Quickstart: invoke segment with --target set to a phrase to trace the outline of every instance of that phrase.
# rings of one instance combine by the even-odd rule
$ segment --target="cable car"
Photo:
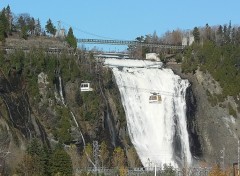
[[[83,91],[93,91],[93,88],[91,88],[90,83],[81,83],[80,90]]]
[[[160,95],[157,93],[151,93],[153,94],[149,96],[149,103],[161,103],[162,100]]]

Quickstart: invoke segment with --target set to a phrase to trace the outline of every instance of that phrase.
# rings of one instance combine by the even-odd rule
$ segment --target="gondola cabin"
[[[91,88],[90,83],[81,83],[80,90],[83,91],[93,91],[93,88]]]
[[[155,93],[151,94],[153,95],[150,95],[149,99],[149,103],[161,103],[162,100],[160,95]]]

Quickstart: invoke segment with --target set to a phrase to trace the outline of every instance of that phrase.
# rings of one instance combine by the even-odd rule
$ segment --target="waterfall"
[[[88,154],[85,150],[86,145],[84,137],[81,131],[78,123],[74,114],[71,110],[69,107],[69,109],[70,113],[75,124],[79,131],[83,142],[84,148],[85,153],[89,162],[95,167],[95,165],[91,159],[90,158]],[[63,97],[63,92],[62,81],[61,76],[57,77],[59,78],[59,95],[60,93],[61,100],[64,106],[67,107],[66,103],[65,105],[64,95]]]
[[[111,137],[111,141],[113,146],[115,147],[116,145],[116,133],[113,126],[114,126],[114,125],[110,117],[109,107],[107,99],[104,93],[102,88],[100,76],[98,80],[100,90],[106,104],[107,109],[105,110],[107,110],[106,115],[107,124]]]
[[[33,135],[36,132],[33,125],[31,121],[31,117],[30,106],[26,96],[28,96],[26,94],[21,92],[20,94],[13,91],[11,91],[15,93],[16,94],[10,93],[0,93],[0,97],[2,97],[3,101],[7,108],[10,120],[15,127],[15,128],[19,129],[26,138],[31,139]]]
[[[155,166],[163,166],[163,164],[170,164],[175,167],[180,167],[186,164],[190,165],[192,158],[190,151],[186,121],[186,103],[185,98],[186,90],[189,85],[188,80],[183,80],[169,69],[159,69],[159,63],[147,61],[147,62],[136,60],[126,60],[106,59],[105,64],[112,68],[121,96],[122,103],[125,111],[128,129],[131,140],[135,148],[144,167]],[[149,103],[149,97],[153,92],[161,94],[161,103]]]
[[[58,76],[59,82],[59,92],[61,100],[64,106],[66,106],[64,99],[63,92],[62,81],[61,76]]]
[[[112,142],[112,144],[115,148],[116,144],[116,136],[112,121],[111,121],[110,117],[109,108],[107,108],[107,117],[106,118],[109,130],[112,140],[111,139]]]

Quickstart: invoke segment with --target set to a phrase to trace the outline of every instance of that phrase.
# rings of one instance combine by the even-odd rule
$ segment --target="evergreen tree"
[[[12,27],[12,23],[13,17],[10,6],[8,5],[6,9],[6,15],[9,22],[9,29],[11,33]]]
[[[42,146],[39,141],[36,138],[32,140],[28,146],[27,151],[27,155],[31,156],[32,162],[36,162],[38,163],[38,167],[41,168],[43,175],[49,175],[49,168],[50,170],[49,162],[51,153],[47,146],[42,147]]]
[[[26,40],[28,37],[29,26],[28,24],[30,20],[30,18],[29,14],[21,14],[18,19],[17,22],[17,28],[20,29],[20,37]]]
[[[37,36],[41,35],[41,26],[40,21],[38,18],[35,25],[35,32],[34,32],[36,36],[37,34]]]
[[[163,173],[164,176],[175,176],[176,175],[176,171],[175,171],[173,166],[164,164]]]
[[[0,13],[0,41],[5,41],[6,36],[7,38],[7,34],[9,31],[9,23],[7,18],[5,14],[6,14],[6,10],[4,7],[3,9]]]
[[[216,42],[217,44],[222,45],[223,43],[223,27],[220,25],[217,30]]]
[[[21,15],[18,19],[17,24],[17,28],[20,29],[22,29],[25,25],[26,27],[26,23],[24,17]]]
[[[67,35],[66,40],[69,45],[74,48],[77,48],[77,41],[75,36],[74,36],[72,28],[70,27]]]
[[[26,154],[23,159],[21,163],[19,163],[18,167],[17,165],[16,171],[15,171],[17,175],[24,175],[29,176],[27,175],[38,176],[36,175],[40,176],[44,176],[44,168],[41,166],[39,157],[38,156],[34,156],[28,155]]]
[[[31,35],[33,35],[35,30],[35,20],[36,19],[32,18],[28,21],[28,26],[29,30],[31,33]]]
[[[238,44],[239,46],[240,42],[240,28],[239,26],[236,30],[235,38],[236,44]]]
[[[41,157],[40,160],[42,164],[42,166],[44,169],[44,175],[50,175],[50,158],[51,154],[52,154],[50,149],[45,145],[42,147],[41,153]]]
[[[139,36],[141,37],[136,37],[138,38],[134,39],[140,42],[144,42],[144,36]]]
[[[217,34],[221,36],[223,35],[223,27],[221,25],[218,27]]]
[[[67,108],[61,108],[58,110],[59,120],[57,124],[56,135],[56,136],[61,143],[67,143],[71,142],[72,138],[70,132],[71,127],[70,120],[69,121],[70,114]]]
[[[231,42],[234,44],[236,44],[236,30],[237,29],[233,28],[231,34]]]
[[[47,22],[46,27],[45,25],[46,32],[52,34],[50,35],[55,35],[56,31],[56,28],[53,24],[50,18]]]
[[[28,146],[27,151],[28,154],[32,156],[36,155],[39,156],[40,156],[41,152],[41,145],[35,137],[30,143]]]
[[[194,41],[197,43],[201,42],[200,41],[200,33],[198,28],[196,26],[193,31]]]
[[[51,174],[54,175],[58,174],[61,175],[71,176],[73,174],[71,158],[70,157],[63,149],[56,149],[53,153],[51,157],[50,163],[51,169]]]
[[[223,30],[223,39],[224,43],[227,43],[229,41],[228,30],[227,25],[224,25]]]
[[[5,15],[7,19],[8,23],[8,26],[6,26],[7,28],[7,33],[10,34],[11,34],[11,29],[12,31],[11,27],[12,29],[11,25],[12,27],[12,15],[11,10],[9,5],[8,5],[5,11]]]
[[[26,40],[27,40],[28,36],[28,32],[27,34],[28,30],[28,27],[26,26],[24,26],[21,30],[20,36],[22,36],[20,37]]]
[[[231,42],[232,38],[232,27],[231,22],[230,20],[227,30],[228,42]]]
[[[75,100],[79,107],[80,105],[80,108],[83,104],[83,99],[80,92],[80,89],[77,89],[75,96]]]
[[[211,28],[208,24],[208,22],[205,27],[205,36],[207,40],[211,40]]]
[[[5,42],[5,32],[4,27],[5,29],[4,25],[1,20],[1,16],[0,19],[0,41]]]
[[[11,14],[11,10],[9,4],[6,9],[6,15],[9,21]]]
[[[22,161],[18,166],[16,170],[16,173],[22,175],[48,175],[49,167],[48,161],[46,161],[46,157],[47,154],[37,139],[36,138],[32,140],[28,146],[27,149],[26,153]],[[48,156],[47,156],[48,159],[50,157]]]

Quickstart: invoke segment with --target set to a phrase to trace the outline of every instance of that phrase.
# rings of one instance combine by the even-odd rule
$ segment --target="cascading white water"
[[[116,81],[120,91],[123,106],[125,110],[129,134],[132,142],[134,145],[143,165],[147,167],[156,165],[161,166],[164,164],[170,164],[175,167],[181,166],[185,163],[191,164],[191,159],[192,159],[189,146],[189,141],[186,122],[186,104],[185,97],[186,89],[189,85],[188,80],[183,80],[169,69],[161,69],[153,68],[157,62],[147,62],[135,60],[126,60],[106,59],[105,64],[112,68]],[[149,96],[154,92],[160,94],[162,101],[158,104],[149,103]]]
[[[64,106],[66,106],[64,99],[63,94],[62,81],[61,76],[58,76],[59,80],[59,92],[61,100]]]
[[[109,130],[111,137],[112,141],[111,139],[112,143],[112,144],[115,148],[116,144],[116,136],[112,121],[111,122],[109,111],[107,107],[107,111],[106,118]]]
[[[74,114],[70,109],[69,107],[70,113],[77,128],[78,128],[83,142],[84,148],[85,153],[89,162],[95,167],[96,167],[92,160],[90,158],[88,154],[85,150],[86,144],[84,137],[81,131],[78,123]],[[62,81],[61,76],[57,77],[59,78],[59,92],[61,99],[62,102],[65,107],[67,107],[66,103],[65,105],[64,95],[63,97],[63,92]]]
[[[106,98],[104,94],[102,88],[101,81],[99,78],[99,86],[101,93],[104,98],[106,105],[107,109],[105,110],[107,110],[106,114],[106,118],[109,130],[112,140],[112,144],[115,148],[116,144],[116,139],[115,135],[116,137],[115,131],[113,127],[114,126],[110,118],[109,109],[108,103]]]

